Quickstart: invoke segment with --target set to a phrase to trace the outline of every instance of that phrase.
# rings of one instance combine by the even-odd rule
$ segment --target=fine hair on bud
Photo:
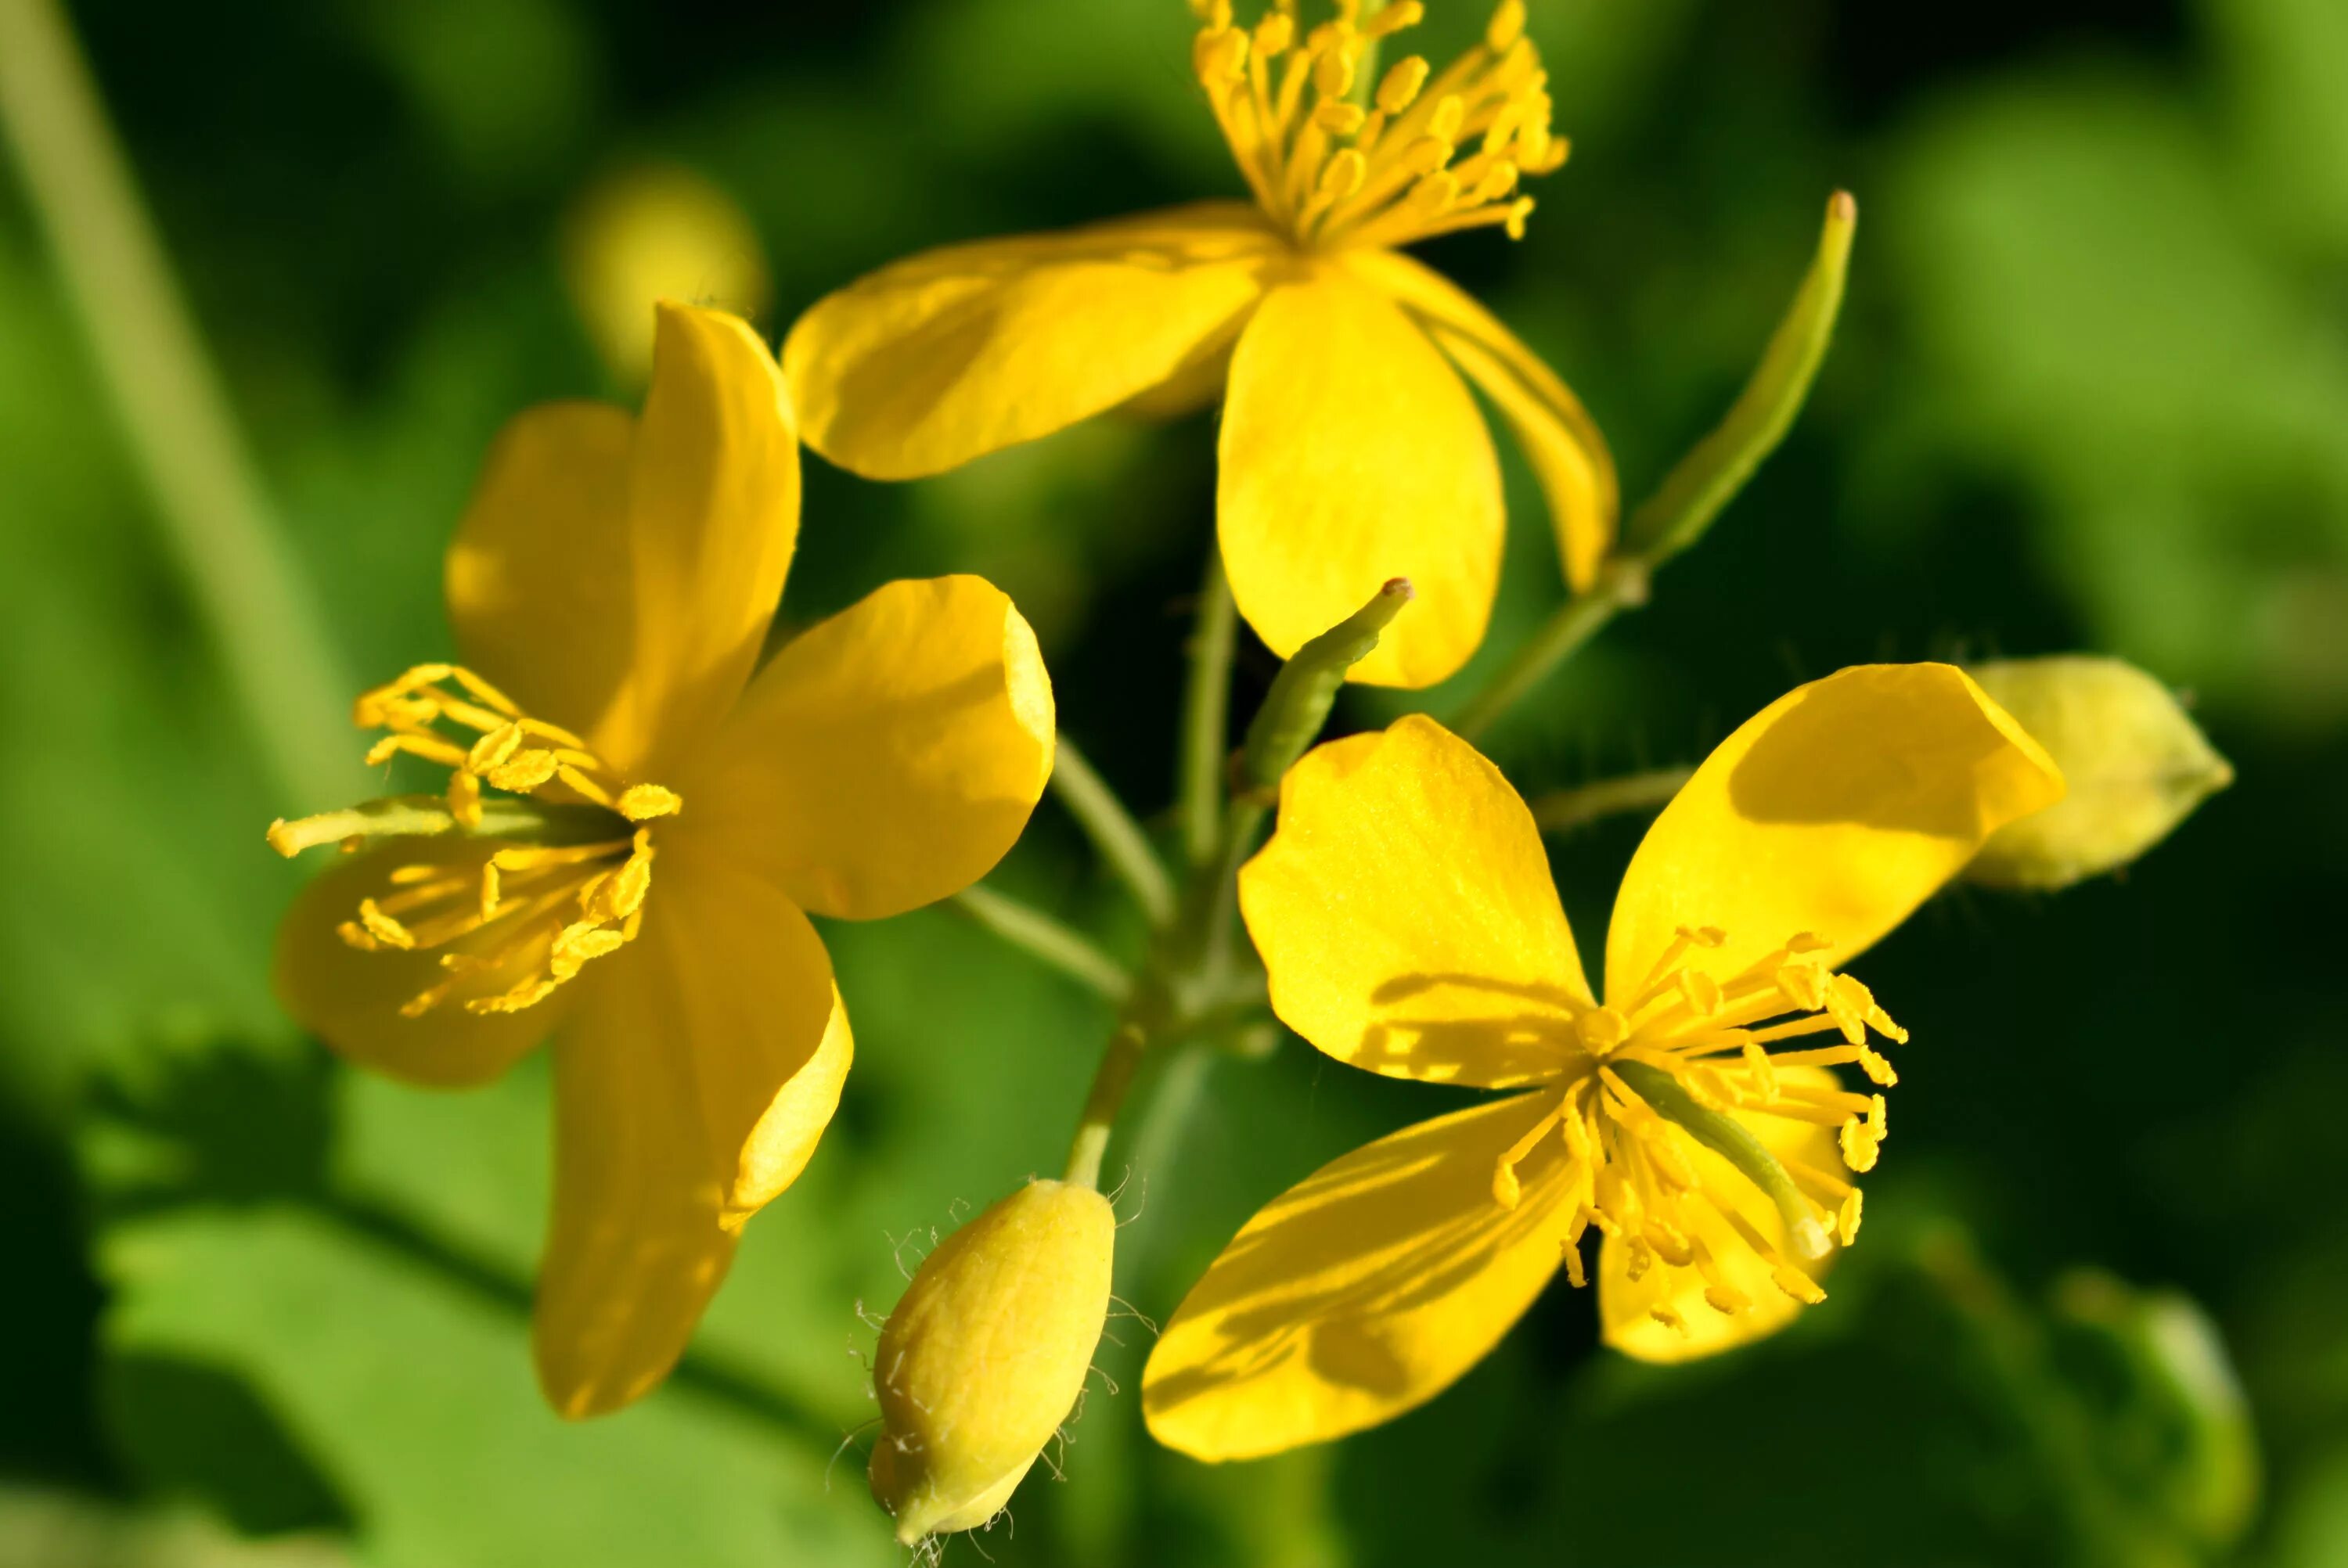
[[[1110,1204],[1090,1186],[1038,1178],[994,1204],[940,1244],[922,1265],[880,1335],[873,1378],[883,1426],[868,1467],[871,1493],[895,1517],[897,1540],[910,1546],[935,1534],[977,1528],[999,1512],[1079,1399],[1107,1316],[1116,1222]]]

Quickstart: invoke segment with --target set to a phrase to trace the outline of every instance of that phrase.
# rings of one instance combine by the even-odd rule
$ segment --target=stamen
[[[1563,141],[1550,128],[1553,107],[1537,50],[1524,34],[1523,0],[1502,0],[1479,42],[1437,73],[1418,55],[1397,60],[1378,80],[1364,104],[1352,101],[1365,53],[1425,19],[1423,0],[1395,0],[1364,22],[1354,0],[1337,0],[1334,15],[1298,41],[1292,5],[1280,3],[1248,30],[1234,26],[1227,4],[1193,8],[1204,23],[1194,39],[1192,67],[1236,161],[1264,212],[1302,248],[1397,245],[1469,228],[1500,225],[1519,237],[1532,204],[1515,195],[1521,176],[1549,172],[1563,161]],[[1448,167],[1464,136],[1481,137],[1477,155],[1455,171]],[[1331,161],[1350,152],[1360,157],[1363,173],[1329,177]],[[1285,56],[1276,86],[1269,64]]]

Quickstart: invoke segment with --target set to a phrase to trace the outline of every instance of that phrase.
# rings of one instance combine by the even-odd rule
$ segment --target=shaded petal
[[[543,405],[517,415],[499,435],[445,560],[446,605],[461,658],[538,715],[575,730],[601,747],[602,721],[630,667],[634,612],[628,573],[627,483],[634,420],[612,405],[573,401]]]
[[[557,1042],[556,1193],[534,1321],[534,1346],[541,1387],[559,1413],[574,1419],[618,1409],[656,1386],[675,1363],[730,1264],[740,1226],[800,1173],[836,1107],[853,1047],[826,952],[805,917],[775,889],[722,860],[664,838],[643,930],[633,946],[592,966],[575,986],[590,989]]]
[[[1633,995],[1679,926],[1713,926],[1726,931],[1727,947],[1706,959],[1715,976],[1733,975],[1802,931],[1829,939],[1828,961],[1840,967],[1890,931],[1953,874],[1997,827],[2062,797],[2062,776],[2042,749],[1962,671],[1941,663],[1855,666],[1795,690],[1747,722],[1713,753],[1651,827],[1628,869],[1612,916],[1607,951],[1607,995],[1617,999]]]
[[[1492,764],[1429,718],[1412,714],[1385,731],[1317,747],[1291,769],[1282,784],[1277,833],[1240,874],[1240,907],[1267,969],[1272,1007],[1283,1021],[1331,1057],[1386,1075],[1500,1089],[1552,1077],[1570,1040],[1573,1010],[1591,1004],[1587,985],[1530,812]]]
[[[1415,1125],[1333,1162],[1260,1210],[1215,1261],[1168,1322],[1144,1371],[1144,1417],[1158,1440],[1201,1460],[1253,1458],[1344,1435],[1391,1419],[1435,1397],[1480,1359],[1520,1316],[1560,1265],[1561,1238],[1571,1213],[1561,1139],[1550,1138],[1517,1168],[1523,1193],[1514,1208],[1502,1208],[1492,1194],[1495,1164],[1555,1103],[1550,1094],[1526,1094]]]
[[[688,804],[675,830],[705,840],[819,914],[852,918],[879,918],[944,897],[984,876],[1021,834],[1051,771],[1055,735],[1054,695],[1032,631],[1007,597],[982,578],[961,576],[891,582],[788,643],[760,674],[731,719],[679,786]]]
[[[1568,583],[1578,591],[1589,588],[1615,538],[1619,512],[1619,486],[1612,456],[1598,428],[1569,388],[1546,364],[1470,295],[1413,258],[1395,251],[1369,250],[1347,252],[1344,263],[1402,303],[1452,360],[1480,387],[1507,418],[1544,492]]]
[[[1471,396],[1425,333],[1383,294],[1343,271],[1323,265],[1267,293],[1235,349],[1220,438],[1218,506],[1220,548],[1239,610],[1282,658],[1361,608],[1387,579],[1409,577],[1417,597],[1350,675],[1367,683],[1422,688],[1453,674],[1481,642],[1497,587],[1505,520],[1500,484],[1490,438]]]
[[[894,263],[820,301],[795,324],[784,346],[784,364],[808,445],[837,464],[872,478],[910,478],[944,471],[994,450],[1038,437],[1125,402],[1212,353],[1262,293],[1261,275],[1282,248],[1250,206],[1211,202],[1062,232],[949,247]]]
[[[1769,1269],[1726,1221],[1704,1204],[1686,1203],[1690,1233],[1710,1249],[1726,1280],[1753,1304],[1747,1311],[1725,1315],[1704,1300],[1706,1282],[1696,1268],[1656,1262],[1635,1282],[1629,1278],[1630,1247],[1617,1238],[1601,1243],[1597,1286],[1601,1333],[1609,1345],[1641,1360],[1668,1363],[1702,1358],[1768,1336],[1790,1323],[1802,1306],[1773,1282]],[[1715,1194],[1788,1259],[1784,1221],[1766,1196],[1721,1156],[1690,1140],[1682,1141],[1708,1192]],[[1776,1154],[1833,1173],[1842,1169],[1834,1134],[1829,1129],[1782,1118],[1731,1112]],[[1822,1068],[1780,1068],[1783,1081],[1838,1088],[1833,1074]],[[1685,1333],[1653,1316],[1657,1307],[1674,1314],[1685,1327]],[[1813,1276],[1834,1261],[1829,1257],[1806,1266]]]
[[[358,950],[341,939],[336,927],[354,920],[361,899],[390,897],[392,871],[407,866],[433,866],[478,886],[483,864],[499,845],[452,838],[393,839],[345,859],[312,881],[296,898],[278,928],[272,980],[280,1001],[295,1020],[352,1062],[412,1083],[438,1087],[472,1086],[496,1078],[556,1027],[572,1003],[568,987],[523,1012],[477,1015],[464,1010],[466,999],[504,993],[540,964],[544,945],[518,953],[512,962],[468,976],[445,999],[416,1019],[402,1017],[401,1005],[450,978],[438,960],[443,954],[470,955],[505,938],[503,927],[494,927],[431,951]]]
[[[745,322],[721,312],[663,303],[658,313],[653,382],[633,445],[627,493],[634,627],[632,675],[609,721],[607,760],[622,773],[642,776],[713,730],[748,682],[781,593],[795,546],[801,496],[797,438],[780,374],[767,348]]]

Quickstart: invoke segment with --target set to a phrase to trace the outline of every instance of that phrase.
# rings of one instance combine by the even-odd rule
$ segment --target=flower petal
[[[1814,933],[1834,944],[1828,958],[1839,967],[1889,932],[1963,865],[1998,826],[2061,798],[2062,776],[2042,749],[1967,676],[1950,664],[1921,663],[1856,666],[1795,690],[1745,723],[1713,753],[1652,826],[1628,868],[1609,928],[1606,974],[1610,999],[1633,995],[1680,926],[1712,926],[1726,932],[1726,947],[1706,958],[1715,975],[1734,974],[1801,932]]]
[[[392,897],[391,874],[405,866],[445,867],[452,877],[478,886],[483,863],[498,845],[453,838],[394,839],[343,860],[312,881],[296,898],[279,927],[273,966],[273,986],[289,1015],[349,1061],[412,1083],[438,1087],[472,1086],[496,1078],[556,1027],[572,1001],[567,988],[525,1011],[478,1015],[464,1010],[465,999],[506,992],[543,956],[543,946],[518,956],[513,963],[468,975],[442,1001],[415,1019],[401,1016],[401,1005],[451,978],[438,959],[444,953],[472,954],[504,937],[497,927],[432,950],[356,949],[340,938],[336,928],[355,919],[360,900]]]
[[[1519,1317],[1560,1266],[1561,1239],[1571,1213],[1561,1139],[1549,1138],[1517,1167],[1522,1193],[1514,1208],[1503,1208],[1492,1193],[1495,1164],[1555,1103],[1550,1094],[1525,1094],[1416,1124],[1333,1162],[1257,1213],[1214,1262],[1168,1322],[1143,1375],[1144,1418],[1158,1440],[1201,1460],[1247,1459],[1342,1436],[1391,1419],[1435,1397],[1480,1359]]]
[[[1546,364],[1471,296],[1412,257],[1390,251],[1365,250],[1346,253],[1346,265],[1401,302],[1451,359],[1486,393],[1509,421],[1544,491],[1568,583],[1578,591],[1589,588],[1615,538],[1620,504],[1617,474],[1602,436],[1573,394]]]
[[[1425,333],[1388,299],[1344,271],[1324,265],[1271,291],[1241,335],[1234,355],[1220,436],[1218,507],[1220,546],[1238,608],[1259,635],[1282,658],[1359,609],[1387,579],[1409,577],[1417,597],[1351,675],[1368,683],[1423,688],[1453,674],[1481,642],[1497,588],[1505,519],[1498,474],[1490,438],[1471,396]]]
[[[446,558],[444,594],[461,659],[507,691],[532,713],[573,729],[601,746],[600,725],[629,671],[634,618],[628,575],[627,481],[634,420],[621,408],[592,402],[543,405],[518,415],[499,433]]]
[[[948,247],[894,263],[819,302],[790,331],[782,358],[808,444],[831,461],[871,478],[910,478],[941,472],[993,451],[1048,434],[1122,403],[1167,380],[1233,332],[1262,292],[1261,275],[1281,246],[1249,206],[1209,203],[1056,233]]]
[[[1707,1283],[1696,1268],[1654,1261],[1637,1282],[1629,1278],[1631,1249],[1622,1239],[1609,1237],[1601,1244],[1597,1285],[1601,1330],[1608,1345],[1641,1360],[1672,1363],[1702,1358],[1768,1336],[1789,1324],[1802,1307],[1773,1281],[1770,1270],[1723,1217],[1700,1202],[1683,1203],[1692,1235],[1704,1243],[1728,1283],[1752,1302],[1749,1309],[1732,1316],[1721,1312],[1704,1299]],[[1720,1155],[1686,1139],[1681,1146],[1692,1156],[1705,1190],[1717,1195],[1788,1259],[1784,1221],[1770,1199]],[[1828,1173],[1842,1169],[1833,1131],[1812,1124],[1746,1112],[1731,1112],[1781,1159],[1797,1159]],[[1839,1088],[1825,1068],[1780,1068],[1784,1081]],[[1657,1308],[1677,1317],[1684,1331],[1654,1316]],[[1802,1266],[1813,1276],[1833,1260],[1831,1253],[1825,1263]]]
[[[610,762],[624,774],[651,772],[715,728],[749,680],[781,593],[795,548],[801,495],[797,438],[782,379],[765,344],[744,321],[724,313],[664,303],[659,307],[653,381],[633,448],[628,497],[634,631],[631,678],[613,717]]]
[[[979,577],[959,576],[891,583],[793,640],[776,655],[680,788],[687,804],[678,829],[703,837],[819,915],[877,918],[942,898],[980,878],[1018,838],[1052,768],[1056,725],[1051,687],[1031,630],[1006,596]]]
[[[671,1369],[728,1266],[741,1225],[799,1174],[835,1109],[853,1050],[848,1024],[821,942],[804,916],[773,887],[696,846],[664,844],[644,927],[634,945],[592,967],[575,985],[592,987],[557,1042],[557,1187],[535,1317],[534,1348],[542,1389],[559,1413],[574,1419],[620,1408],[654,1388]]]
[[[1468,745],[1426,717],[1412,714],[1385,731],[1320,746],[1293,766],[1283,781],[1277,833],[1240,874],[1240,907],[1267,969],[1272,1007],[1284,1022],[1333,1058],[1386,1075],[1501,1089],[1544,1080],[1558,1071],[1576,1009],[1591,1005],[1586,982],[1530,813],[1495,767]]]
[[[464,657],[536,714],[581,732],[609,764],[637,775],[714,725],[748,678],[779,596],[796,540],[799,490],[796,437],[773,358],[746,323],[722,313],[664,303],[658,309],[654,380],[643,417],[582,402],[550,405],[520,415],[499,435],[447,560],[448,610]]]

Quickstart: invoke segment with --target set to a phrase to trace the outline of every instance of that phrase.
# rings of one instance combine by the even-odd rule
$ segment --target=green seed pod
[[[1090,1187],[1039,1178],[991,1206],[937,1246],[920,1268],[880,1335],[874,1377],[883,1425],[868,1469],[872,1495],[896,1518],[898,1541],[910,1546],[931,1535],[976,1528],[999,1512],[1076,1402],[1107,1318],[1116,1224],[1108,1201]]]
[[[2166,687],[2132,665],[2109,657],[2073,655],[1993,662],[1972,668],[1969,672],[2046,750],[2064,773],[2069,789],[2063,801],[2008,825],[1993,835],[1964,874],[1970,880],[1992,886],[2053,890],[2127,865],[2164,838],[2204,799],[2230,784],[2233,769],[2213,749]]]

